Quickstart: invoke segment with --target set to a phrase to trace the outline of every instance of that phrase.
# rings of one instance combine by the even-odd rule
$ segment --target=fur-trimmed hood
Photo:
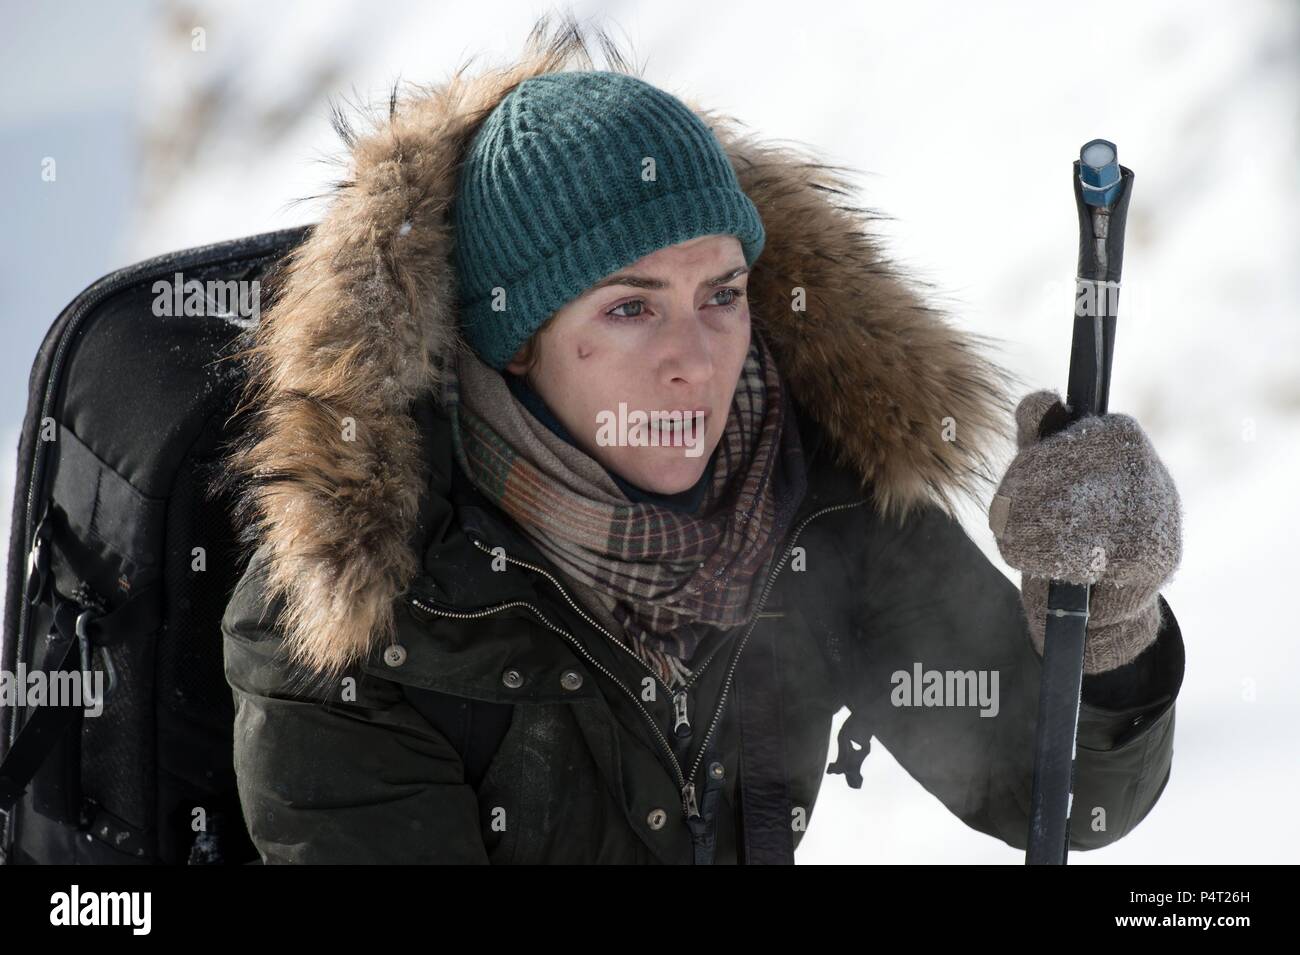
[[[229,473],[242,481],[239,515],[246,541],[267,545],[267,599],[285,599],[280,623],[291,655],[316,671],[338,671],[392,636],[394,600],[418,574],[422,557],[409,545],[409,533],[429,476],[411,406],[439,384],[441,361],[458,343],[451,209],[460,159],[474,132],[505,94],[528,77],[564,69],[595,69],[580,31],[569,21],[553,33],[543,19],[516,63],[471,76],[464,66],[443,84],[394,92],[387,113],[361,135],[339,116],[335,124],[349,149],[349,170],[323,219],[281,267],[273,298],[246,351],[250,376],[244,403],[252,422],[229,458]],[[990,481],[990,455],[1009,427],[1008,378],[982,354],[987,343],[950,326],[889,263],[869,231],[872,214],[845,201],[852,191],[835,168],[797,150],[756,139],[737,121],[682,98],[717,135],[766,227],[766,247],[751,271],[748,290],[754,321],[771,346],[793,395],[819,424],[840,463],[859,475],[881,514],[900,517],[927,500],[946,507]],[[633,72],[601,34],[609,68]],[[807,310],[794,312],[790,302],[800,288]]]

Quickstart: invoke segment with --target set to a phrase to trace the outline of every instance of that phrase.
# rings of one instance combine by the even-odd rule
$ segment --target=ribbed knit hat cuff
[[[752,266],[763,250],[766,236],[760,215],[751,200],[737,188],[709,187],[679,192],[638,205],[575,238],[550,260],[534,268],[518,285],[505,280],[492,284],[504,288],[504,309],[495,311],[492,289],[462,303],[462,326],[467,341],[486,364],[501,371],[519,349],[553,313],[587,290],[593,283],[660,249],[704,235],[731,234],[740,241],[747,266]]]

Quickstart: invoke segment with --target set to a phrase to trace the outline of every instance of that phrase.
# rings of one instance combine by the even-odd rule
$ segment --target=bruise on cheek
[[[590,345],[589,345],[580,342],[576,344],[576,355],[579,360],[584,360],[589,357],[590,357],[594,350]]]

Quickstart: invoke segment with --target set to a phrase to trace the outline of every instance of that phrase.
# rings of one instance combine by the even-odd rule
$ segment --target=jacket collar
[[[401,633],[404,621],[398,620],[399,639],[407,652],[399,672],[384,663],[378,646],[364,666],[370,672],[424,688],[498,702],[517,702],[521,696],[535,702],[577,702],[595,695],[594,683],[577,692],[562,689],[561,675],[565,670],[587,666],[564,639],[558,639],[540,620],[567,628],[612,671],[618,672],[620,651],[591,636],[577,614],[566,611],[564,597],[544,575],[524,569],[522,561],[557,579],[572,599],[578,599],[569,582],[509,517],[468,481],[457,467],[442,481],[433,481],[424,496],[416,536],[422,535],[423,567],[404,595],[416,616],[450,617],[436,639],[427,639],[429,631],[420,629],[418,638]],[[866,503],[859,481],[850,470],[828,459],[828,446],[812,418],[796,405],[794,409],[808,468],[808,490],[792,523],[792,532],[827,506]],[[421,418],[430,450],[450,457],[449,424],[443,412],[426,399]],[[503,689],[500,678],[505,662],[526,675],[525,689]],[[474,627],[458,626],[463,620],[495,622],[491,643],[473,639]],[[492,568],[488,552],[499,546],[510,559]],[[436,466],[434,474],[447,474]]]
[[[245,482],[237,514],[245,543],[267,545],[269,596],[284,596],[283,632],[290,655],[313,670],[337,672],[394,636],[394,601],[419,574],[423,556],[412,534],[422,496],[450,461],[433,461],[412,407],[440,390],[441,370],[459,346],[450,211],[462,152],[483,119],[509,90],[528,77],[570,68],[595,69],[584,39],[572,30],[549,36],[540,22],[516,62],[471,76],[464,65],[442,84],[393,93],[387,112],[361,133],[340,117],[335,124],[349,151],[349,172],[338,185],[327,213],[269,279],[272,301],[252,335],[245,402],[249,426],[235,441],[227,466]],[[1010,434],[1009,378],[983,354],[987,343],[950,325],[891,262],[870,230],[871,211],[852,204],[852,187],[838,168],[793,148],[755,138],[740,121],[685,100],[715,132],[765,223],[768,241],[749,278],[752,313],[776,356],[793,397],[814,417],[835,462],[846,467],[880,514],[899,518],[928,500],[954,510],[956,498],[991,484],[993,448]]]

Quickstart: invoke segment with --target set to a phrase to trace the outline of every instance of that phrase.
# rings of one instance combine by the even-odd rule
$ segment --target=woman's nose
[[[673,380],[681,379],[692,385],[709,381],[715,372],[710,344],[706,331],[691,309],[689,315],[671,322],[660,361],[666,375]]]

